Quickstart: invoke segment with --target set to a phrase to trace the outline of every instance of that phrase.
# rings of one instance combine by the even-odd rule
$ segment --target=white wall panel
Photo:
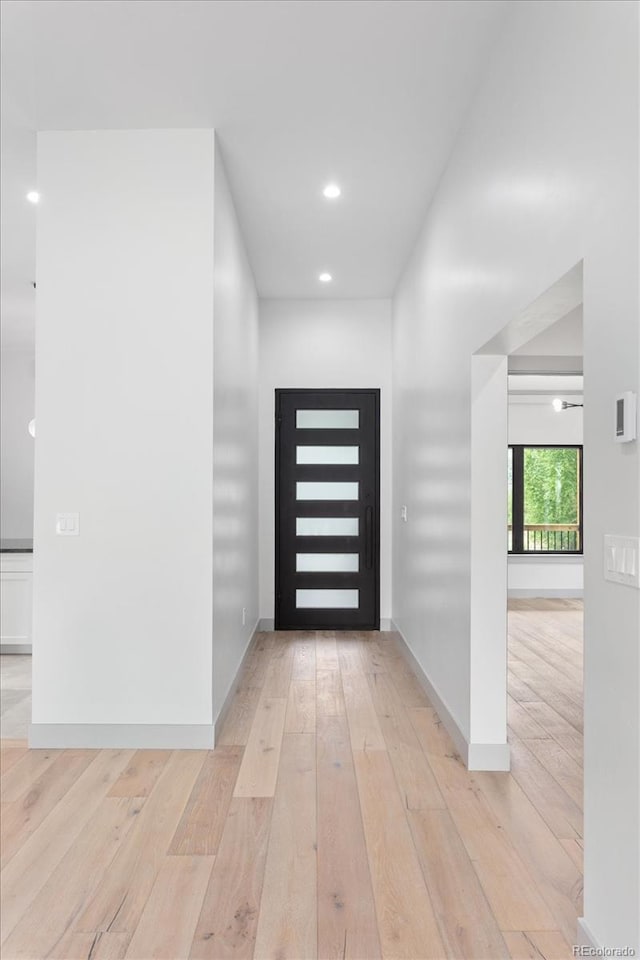
[[[212,538],[214,230],[214,135],[212,130],[49,132],[39,134],[38,186],[43,199],[38,209],[36,391],[35,545],[34,549],[33,718],[38,724],[205,725],[212,723]],[[55,535],[55,518],[58,511],[80,513],[80,536]]]
[[[274,394],[275,388],[381,388],[381,618],[390,618],[391,612],[391,329],[390,302],[382,300],[324,301],[262,300],[260,304],[260,617],[266,619],[274,618]]]
[[[258,618],[258,304],[255,285],[237,218],[220,150],[216,146],[215,171],[214,375],[213,591],[213,685],[214,719],[222,707]]]
[[[585,535],[586,750],[585,919],[599,944],[639,947],[639,679],[640,592],[603,580],[603,534],[639,535],[640,475],[637,444],[615,444],[612,435],[614,397],[621,390],[638,390],[639,352],[638,297],[638,4],[617,0],[547,4],[524,0],[512,6],[509,22],[493,52],[486,77],[461,132],[394,301],[394,512],[408,505],[408,523],[395,525],[393,578],[394,616],[420,664],[468,738],[470,729],[470,356],[576,264],[584,262],[584,418],[586,526]]]

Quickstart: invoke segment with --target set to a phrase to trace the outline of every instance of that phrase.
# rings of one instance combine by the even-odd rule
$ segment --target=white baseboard
[[[262,618],[259,621],[256,629],[261,632],[272,632],[274,629],[274,619]],[[388,618],[381,618],[380,623],[380,631],[389,631],[396,628],[392,628],[392,620]]]
[[[401,641],[401,651],[417,678],[453,741],[457,751],[466,764],[468,752],[468,742],[454,716],[429,679],[407,643],[406,639],[396,623],[392,619],[390,628],[397,633]]]
[[[29,747],[34,748],[61,749],[71,748],[114,749],[213,749],[214,741],[214,724],[83,724],[31,723],[29,731]]]
[[[214,720],[214,745],[217,741],[236,693],[238,682],[250,650],[255,639],[256,633],[261,631],[260,623],[263,621],[258,620],[249,638],[237,669],[229,686],[222,705],[217,715]]]
[[[584,595],[583,589],[546,589],[548,588],[534,589],[529,588],[523,589],[514,588],[507,591],[508,598],[520,599],[533,598],[553,598],[582,599]]]
[[[432,683],[413,653],[400,629],[392,620],[392,628],[398,635],[401,641],[401,650],[450,736],[458,753],[469,771],[498,771],[505,772],[510,769],[510,748],[508,743],[485,743],[469,742],[461,726],[446,703]]]
[[[482,743],[470,742],[468,745],[467,766],[468,771],[481,771],[508,772],[510,768],[510,747],[508,743]]]
[[[212,724],[195,725],[183,724],[65,724],[31,723],[29,733],[29,745],[33,748],[61,748],[164,749],[213,749],[235,694],[238,680],[258,628],[258,623],[250,636],[236,672],[230,685],[221,708]]]

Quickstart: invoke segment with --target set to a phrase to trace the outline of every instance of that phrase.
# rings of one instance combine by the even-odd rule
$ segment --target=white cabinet
[[[33,557],[32,553],[1,553],[0,558],[0,645],[3,653],[31,653]]]

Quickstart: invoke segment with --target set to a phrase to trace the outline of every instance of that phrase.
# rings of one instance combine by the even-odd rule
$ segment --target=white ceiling
[[[582,375],[561,375],[549,374],[541,375],[519,374],[508,376],[508,390],[511,403],[520,400],[528,401],[532,396],[538,395],[541,403],[547,403],[549,396],[572,399],[577,395],[582,395],[584,388],[584,380]]]
[[[83,129],[133,127],[216,127],[261,297],[387,297],[392,294],[512,0],[2,0],[3,84],[3,317],[5,337],[14,342],[32,337],[35,211],[23,198],[35,179],[35,129]],[[343,197],[332,204],[322,198],[321,189],[331,179],[342,185]],[[321,287],[316,279],[320,270],[330,270],[335,282]]]

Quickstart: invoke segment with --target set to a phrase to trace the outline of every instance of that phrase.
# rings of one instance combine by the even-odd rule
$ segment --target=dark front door
[[[277,390],[276,397],[276,488],[275,629],[379,629],[379,390]]]

